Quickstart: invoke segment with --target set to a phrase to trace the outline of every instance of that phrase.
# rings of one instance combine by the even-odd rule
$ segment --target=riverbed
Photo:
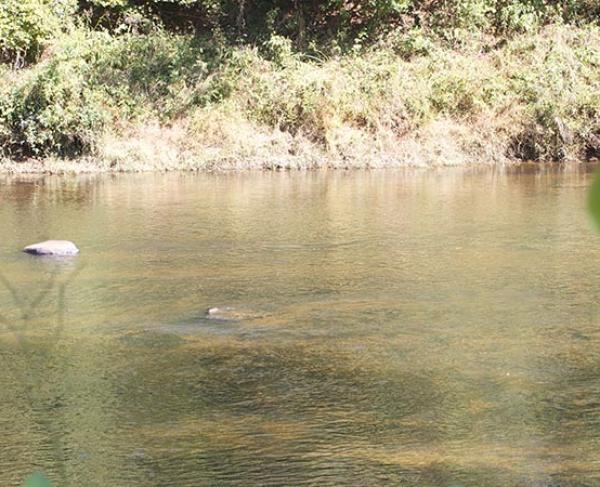
[[[146,174],[0,177],[0,486],[19,486],[28,473],[42,471],[58,486],[428,486],[572,486],[600,484],[600,236],[594,232],[584,209],[591,173],[578,167],[564,168],[269,172],[225,174]],[[73,240],[82,251],[76,258],[39,258],[21,253],[21,247],[48,238]],[[215,318],[205,312],[215,306],[230,314]]]

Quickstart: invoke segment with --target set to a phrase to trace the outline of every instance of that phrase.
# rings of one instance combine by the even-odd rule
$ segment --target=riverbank
[[[592,25],[579,26],[550,24],[531,34],[519,34],[500,40],[480,35],[453,46],[414,30],[387,36],[369,47],[319,58],[295,51],[287,39],[275,35],[259,47],[246,45],[214,48],[195,37],[158,30],[112,36],[105,32],[78,28],[56,39],[38,62],[17,70],[5,67],[0,70],[0,172],[87,172],[110,171],[358,168],[487,164],[510,164],[526,161],[585,161],[600,158],[600,28]]]

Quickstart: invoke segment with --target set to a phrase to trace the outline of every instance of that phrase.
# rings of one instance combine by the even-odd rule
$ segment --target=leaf
[[[52,487],[52,484],[48,478],[44,474],[40,473],[35,473],[26,478],[24,483],[24,487]]]
[[[594,173],[594,179],[588,193],[588,199],[587,204],[588,210],[596,227],[596,229],[600,231],[600,166],[598,166]]]

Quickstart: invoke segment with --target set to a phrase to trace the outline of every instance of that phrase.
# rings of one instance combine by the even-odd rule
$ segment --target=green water
[[[57,486],[479,486],[600,486],[600,235],[592,233],[585,211],[585,195],[591,176],[578,169],[559,171],[468,171],[464,170],[168,175],[0,178],[0,486],[18,486],[29,472],[44,471]],[[20,252],[22,246],[48,238],[71,239],[81,248],[81,255],[71,260],[40,259]],[[236,309],[232,320],[207,320],[205,310],[215,305]]]

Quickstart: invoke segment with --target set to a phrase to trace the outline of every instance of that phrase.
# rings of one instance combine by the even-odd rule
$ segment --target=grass
[[[479,36],[455,46],[415,31],[382,39],[377,45],[334,56],[317,58],[294,52],[286,39],[276,36],[260,47],[215,45],[184,35],[157,30],[147,34],[124,34],[117,36],[80,29],[56,40],[35,65],[17,71],[5,68],[0,73],[0,171],[50,171],[359,167],[509,163],[522,160],[551,161],[586,160],[600,157],[600,27],[550,25],[531,34],[520,34],[502,42]]]

